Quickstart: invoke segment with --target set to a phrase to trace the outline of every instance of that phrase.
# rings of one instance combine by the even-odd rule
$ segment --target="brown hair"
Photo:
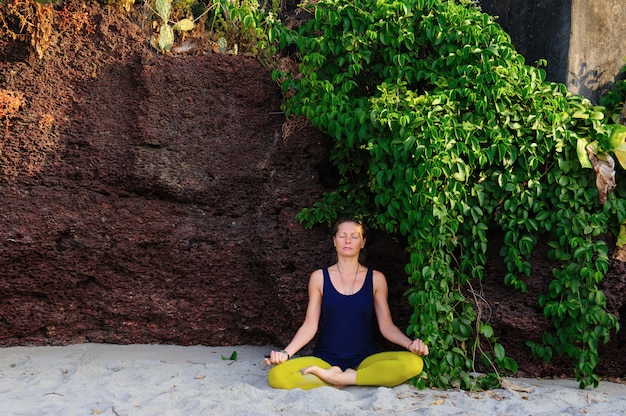
[[[331,230],[331,235],[334,236],[337,234],[340,225],[347,222],[351,222],[357,224],[361,229],[362,236],[365,238],[366,236],[366,231],[365,227],[361,221],[355,218],[351,217],[343,217],[336,221]]]

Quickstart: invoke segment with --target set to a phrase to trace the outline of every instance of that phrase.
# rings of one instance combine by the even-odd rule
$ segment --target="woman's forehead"
[[[338,228],[338,232],[349,233],[354,233],[361,234],[362,231],[360,225],[357,224],[349,221],[350,222],[345,222],[340,224]]]

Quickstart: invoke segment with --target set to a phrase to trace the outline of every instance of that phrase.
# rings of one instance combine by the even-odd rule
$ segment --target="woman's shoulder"
[[[381,283],[386,285],[386,279],[385,275],[381,272],[377,270],[372,270],[372,276],[375,285]]]
[[[372,275],[376,278],[385,278],[384,274],[376,269],[368,268],[368,272],[370,272],[371,270]]]
[[[323,288],[324,284],[323,269],[318,269],[311,273],[309,280],[309,288],[310,290],[314,290],[317,292],[322,293]]]
[[[325,269],[317,269],[311,273],[310,278],[311,281],[319,281],[323,280],[324,270]]]

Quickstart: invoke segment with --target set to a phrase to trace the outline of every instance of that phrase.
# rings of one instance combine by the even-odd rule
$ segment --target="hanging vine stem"
[[[480,283],[481,287],[480,293],[476,292],[472,284],[468,280],[469,291],[473,296],[476,309],[475,335],[476,335],[472,349],[472,368],[475,373],[477,371],[475,365],[477,357],[477,351],[480,351],[481,357],[485,357],[489,362],[498,380],[502,379],[501,378],[498,368],[494,362],[483,349],[480,342],[480,324],[484,322],[489,322],[492,315],[492,311],[491,307],[482,294],[482,283]],[[483,315],[483,305],[487,305],[489,310],[488,312],[489,318],[485,321],[482,319]],[[476,378],[475,385],[479,382]]]
[[[476,317],[474,328],[475,337],[472,347],[472,370],[475,374],[479,372],[476,367],[477,351],[479,351],[482,358],[486,359],[494,372],[496,378],[500,383],[501,377],[496,364],[489,356],[483,348],[480,341],[481,331],[481,324],[490,322],[493,312],[491,306],[483,295],[482,283],[479,279],[480,292],[477,292],[469,279],[467,282],[469,292],[472,296],[474,301]],[[469,389],[471,391],[482,389],[477,387],[479,383],[479,379],[474,377],[472,385]],[[456,264],[457,268],[460,268],[461,266],[456,256],[450,255]],[[483,320],[484,310],[483,304],[487,307],[487,318]]]

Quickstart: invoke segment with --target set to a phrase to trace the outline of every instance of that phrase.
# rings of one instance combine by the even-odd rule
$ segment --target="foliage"
[[[217,30],[222,32],[237,45],[237,50],[247,51],[253,54],[267,65],[276,55],[276,46],[280,22],[276,17],[280,9],[280,0],[272,0],[269,11],[262,8],[257,0],[218,0],[221,14],[216,14]]]
[[[323,0],[310,7],[314,18],[297,31],[281,31],[281,46],[297,45],[301,60],[301,76],[288,78],[282,85],[294,95],[284,104],[288,115],[303,115],[335,140],[331,159],[342,176],[338,188],[297,216],[306,225],[329,224],[343,214],[362,216],[374,227],[405,236],[411,261],[406,267],[411,286],[406,295],[414,310],[407,333],[422,337],[432,348],[424,374],[415,382],[421,386],[474,388],[498,381],[498,371],[517,372],[517,363],[508,356],[498,340],[472,284],[483,279],[488,244],[498,245],[507,270],[503,281],[524,293],[527,278],[532,272],[530,257],[540,238],[549,242],[549,258],[555,262],[554,277],[538,301],[554,327],[544,335],[542,344],[528,342],[536,356],[549,360],[554,353],[571,356],[580,386],[597,385],[598,344],[609,340],[610,332],[619,328],[615,317],[606,311],[606,297],[597,287],[608,269],[608,248],[599,236],[615,231],[626,218],[625,191],[622,185],[599,207],[592,171],[579,165],[576,148],[579,138],[595,142],[601,151],[610,151],[610,130],[603,118],[604,108],[593,106],[587,99],[569,93],[563,85],[545,81],[545,70],[525,64],[502,28],[468,1],[420,0]],[[478,381],[469,375],[478,369],[496,372]],[[490,230],[502,230],[505,241],[489,241]]]
[[[252,53],[268,65],[275,56],[276,48],[277,26],[281,22],[275,18],[281,12],[281,0],[266,1],[262,8],[257,0],[149,0],[140,7],[141,19],[150,23],[149,30],[152,35],[149,43],[157,50],[163,53],[171,52],[175,44],[182,42],[187,35],[210,39],[208,43],[214,52],[238,54],[239,52]],[[41,60],[53,37],[71,29],[76,33],[83,31],[89,34],[93,32],[93,24],[84,10],[73,11],[63,5],[63,0],[19,0],[4,2],[0,0],[0,35],[6,32],[13,40],[23,38],[30,39],[34,51]],[[140,4],[134,0],[103,0],[104,4],[113,6],[123,13],[133,13],[133,6]]]
[[[610,142],[609,146],[610,150],[618,160],[622,168],[626,169],[626,80],[622,78],[616,82],[614,88],[601,98],[600,104],[606,107],[606,112],[607,118],[616,124],[610,125]],[[626,262],[626,223],[622,223],[620,227],[620,231],[617,237],[616,245],[619,249],[614,255],[615,258]],[[579,141],[579,158],[584,166],[588,166],[592,163],[584,158],[588,155],[581,155],[580,140]],[[621,71],[622,75],[626,74],[626,66],[622,66]],[[588,147],[597,147],[597,143],[588,143]]]
[[[210,14],[205,27],[211,36],[216,39],[213,50],[220,53],[231,53],[236,55],[240,52],[250,52],[265,61],[270,57],[274,56],[276,49],[272,44],[275,40],[269,39],[276,30],[271,27],[277,23],[273,11],[267,12],[261,8],[257,0],[214,0],[205,5],[195,0],[154,0],[154,9],[162,23],[160,27],[158,36],[153,37],[151,44],[160,51],[170,51],[175,43],[175,31],[184,32],[194,29],[195,23]],[[173,25],[168,24],[171,15],[186,16]],[[271,4],[272,10],[276,9],[280,10],[280,4],[279,0],[273,0]]]
[[[171,26],[170,21],[170,16],[172,9],[172,0],[154,0],[154,6],[158,15],[162,22],[160,27],[158,41],[156,37],[152,38],[151,43],[155,48],[161,51],[170,51],[175,41],[174,31],[178,31],[182,32],[191,30],[195,27],[195,23],[188,18],[181,19]]]

